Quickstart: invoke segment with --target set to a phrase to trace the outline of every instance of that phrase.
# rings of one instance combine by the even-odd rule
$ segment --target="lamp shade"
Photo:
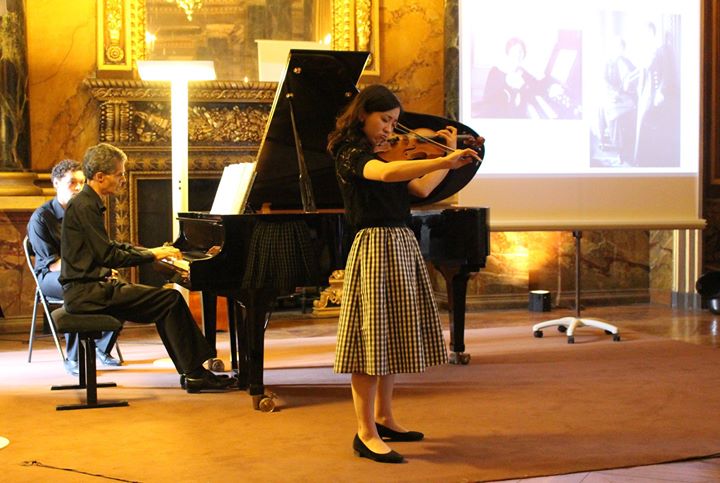
[[[191,81],[214,80],[216,79],[213,61],[137,61],[138,72],[142,80],[155,81]]]

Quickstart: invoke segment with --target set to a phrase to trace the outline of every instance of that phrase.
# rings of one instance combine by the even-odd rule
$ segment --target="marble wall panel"
[[[34,281],[27,267],[22,246],[22,240],[26,233],[26,226],[30,216],[30,212],[0,212],[0,303],[5,317],[11,317],[32,314],[32,302],[35,288]],[[4,323],[0,319],[0,324]]]
[[[574,306],[576,240],[571,232],[492,232],[491,237],[491,252],[483,269],[472,275],[468,284],[468,309],[527,305],[527,293],[531,290],[543,289],[551,292],[554,306]],[[658,270],[655,289],[669,295],[670,287],[665,272],[667,242],[664,236],[658,234],[657,249],[651,252],[650,233],[646,231],[614,231],[584,231],[581,240],[581,292],[583,304],[604,304],[622,302],[645,302],[651,300],[649,291],[651,267],[650,256],[660,252],[662,260],[652,263]],[[440,295],[439,300],[443,303],[445,286],[442,276],[431,268],[434,286]]]
[[[671,302],[671,297],[673,273],[673,231],[651,231],[649,235],[649,266],[650,270],[649,285],[653,302],[668,304]]]
[[[28,50],[32,169],[36,171],[48,171],[59,159],[68,158],[81,159],[87,147],[98,142],[97,106],[83,85],[83,79],[95,76],[96,58],[96,13],[95,0],[73,0],[72,2],[38,1],[26,2]]]
[[[406,110],[430,114],[443,115],[443,104],[444,82],[443,71],[444,27],[443,2],[439,0],[420,0],[412,2],[401,0],[386,0],[380,3],[380,48],[382,53],[380,70],[381,82],[399,87],[399,95]]]

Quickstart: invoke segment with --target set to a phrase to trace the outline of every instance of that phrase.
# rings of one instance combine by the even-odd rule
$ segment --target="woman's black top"
[[[336,171],[348,223],[355,229],[371,227],[396,226],[406,226],[410,218],[410,197],[408,191],[408,181],[396,182],[384,182],[365,179],[362,174],[365,164],[372,159],[379,159],[370,152],[364,143],[360,142],[345,141],[339,144],[335,150]]]

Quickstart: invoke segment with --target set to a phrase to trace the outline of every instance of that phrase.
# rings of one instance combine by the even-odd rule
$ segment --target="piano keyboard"
[[[185,272],[189,272],[190,266],[190,261],[183,259],[179,259],[163,258],[162,262],[173,266]]]

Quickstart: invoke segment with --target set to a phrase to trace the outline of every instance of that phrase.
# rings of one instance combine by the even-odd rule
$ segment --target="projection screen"
[[[571,226],[581,221],[604,224],[654,222],[686,224],[699,221],[701,0],[504,0],[459,0],[460,86],[460,119],[486,138],[487,155],[474,180],[459,194],[460,205],[490,207],[491,224],[551,222]]]

